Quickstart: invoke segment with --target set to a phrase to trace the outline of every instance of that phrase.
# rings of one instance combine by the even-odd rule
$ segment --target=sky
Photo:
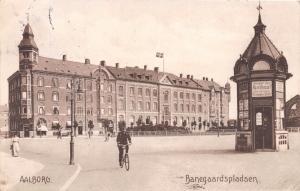
[[[165,71],[178,75],[182,72],[185,77],[188,73],[199,79],[203,77],[212,78],[223,87],[227,81],[231,84],[230,118],[236,118],[236,84],[229,79],[233,74],[233,67],[240,54],[244,52],[254,35],[253,26],[257,23],[258,15],[258,1],[212,1],[166,0],[162,1],[156,0],[78,0],[74,1],[48,0],[0,0],[0,104],[6,104],[8,100],[8,87],[7,78],[18,70],[18,45],[22,37],[22,33],[28,18],[34,33],[36,42],[41,56],[61,59],[62,55],[66,54],[68,60],[84,62],[84,58],[89,58],[92,64],[98,65],[101,60],[105,60],[108,65],[115,65],[116,62],[120,63],[120,67],[131,66],[137,66],[142,67],[146,64],[150,70],[157,66],[162,70],[162,60],[155,57],[155,52],[163,52],[165,56]],[[266,33],[278,49],[283,52],[288,62],[289,70],[294,76],[287,81],[287,100],[300,93],[300,3],[296,1],[261,1],[261,13],[263,23],[267,26]]]

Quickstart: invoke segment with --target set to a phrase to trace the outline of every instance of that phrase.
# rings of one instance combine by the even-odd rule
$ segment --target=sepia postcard
[[[300,1],[239,1],[143,0],[64,0],[24,0],[20,1],[0,0],[0,191],[176,191],[213,190],[300,190],[300,14]]]

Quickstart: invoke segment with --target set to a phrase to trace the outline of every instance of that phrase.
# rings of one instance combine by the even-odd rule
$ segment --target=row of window
[[[186,99],[190,99],[190,96],[192,100],[196,100],[196,95],[195,93],[191,93],[190,95],[190,93],[186,93],[185,96]],[[178,92],[175,91],[173,94],[174,99],[178,99]],[[184,99],[184,94],[183,92],[179,92],[179,97],[180,99]],[[202,100],[202,94],[198,94],[198,101],[201,102]]]
[[[152,107],[151,109],[151,103],[149,102],[137,101],[131,100],[129,106],[129,110],[133,110],[144,111],[142,110],[149,111],[158,111],[158,102],[153,102]],[[175,103],[174,104],[174,111],[176,112],[180,111],[181,112],[192,112],[196,113],[196,105],[194,105],[186,104],[186,107],[184,109],[184,104],[177,105],[179,104]],[[125,101],[121,99],[120,98],[118,105],[118,109],[121,110],[125,110]],[[203,112],[202,105],[198,105],[198,113],[202,113]],[[205,112],[206,114],[206,109]],[[181,107],[178,107],[179,106]]]
[[[30,79],[31,80],[30,76],[23,76],[20,78],[18,78],[10,83],[9,86],[9,90],[12,90],[18,87],[22,84],[22,85],[31,84],[31,83]]]
[[[83,116],[84,114],[84,108],[82,107],[76,107],[75,112],[75,114],[79,116]],[[52,109],[52,114],[55,115],[59,115],[60,111],[60,110],[59,106],[53,106]],[[38,106],[38,114],[41,115],[45,115],[45,106]],[[93,108],[87,108],[86,110],[86,114],[89,115],[93,115]],[[67,107],[67,115],[71,115],[71,107]],[[109,108],[108,113],[111,114],[112,114],[112,110],[113,109]],[[103,111],[104,113],[104,110]]]
[[[187,93],[185,94],[186,99],[190,99],[190,94],[192,100],[196,100],[196,94],[194,93]],[[135,88],[133,87],[129,87],[129,94],[130,96],[134,96],[135,94]],[[124,88],[123,86],[119,86],[119,96],[124,96]],[[145,96],[150,97],[151,93],[151,89],[150,88],[146,88],[145,91]],[[137,95],[139,96],[143,96],[143,88],[137,88]],[[167,101],[168,101],[169,97],[169,92],[167,91],[165,92],[164,93],[164,100]],[[157,97],[158,95],[157,89],[153,89],[152,92],[153,97]],[[184,92],[179,92],[179,97],[180,99],[184,99]],[[178,99],[178,93],[176,90],[173,94],[174,99]],[[202,95],[200,94],[198,94],[198,101],[201,102],[202,100]]]
[[[40,101],[44,101],[45,99],[45,95],[44,91],[39,91],[37,94],[37,99]],[[52,93],[52,101],[57,101],[55,102],[59,101],[59,92],[55,92],[57,91],[53,92]],[[76,101],[83,101],[84,97],[85,96],[81,93],[77,93],[75,96]],[[93,102],[93,95],[91,94],[89,95],[87,95],[87,102]],[[67,102],[71,101],[71,95],[70,93],[66,95],[66,100]],[[111,103],[112,101],[112,96],[108,96],[108,100],[107,98],[108,103]],[[101,97],[101,103],[104,102],[104,97]]]
[[[196,105],[192,105],[186,104],[185,110],[184,108],[184,104],[177,105],[179,104],[175,103],[174,104],[174,111],[176,112],[180,111],[181,112],[187,111],[185,112],[194,112],[195,114],[196,110]],[[198,105],[198,113],[202,113],[203,112],[202,105]]]
[[[22,53],[22,57],[25,59],[29,59],[31,55],[31,52],[27,51]],[[37,57],[37,53],[35,52],[33,52],[32,55],[32,59],[35,61]]]
[[[133,115],[132,115],[130,116],[129,117],[129,123],[133,125],[135,125],[135,123],[144,123],[149,124],[152,122],[154,125],[157,124],[158,120],[158,117],[156,116],[151,116],[153,117],[147,116],[146,115],[145,120],[142,115],[141,115],[137,117]],[[196,125],[198,120],[198,123],[202,125],[202,118],[200,117],[198,117],[197,122],[195,116],[191,118],[187,117],[185,118],[181,116],[181,117],[174,116],[172,119],[172,125],[182,125],[185,123],[186,125],[193,124],[191,123],[195,124],[196,122]],[[120,121],[124,120],[124,116],[122,115],[119,116],[119,121]],[[207,122],[205,121],[203,121],[203,125],[206,125]]]
[[[130,96],[134,96],[135,94],[135,88],[133,87],[129,87],[129,94]],[[146,88],[145,91],[145,96],[150,97],[151,95],[151,90],[150,88]],[[142,96],[143,94],[143,88],[137,88],[137,94],[138,96]],[[124,95],[124,90],[123,86],[119,86],[119,95],[122,96]],[[153,89],[152,92],[153,97],[157,97],[158,94],[157,89]]]
[[[150,102],[146,102],[144,106],[144,104],[143,101],[139,101],[136,103],[137,102],[133,100],[131,102],[130,101],[129,110],[133,110],[144,111],[142,110],[149,111],[158,111],[158,102],[153,102],[152,108],[151,109],[151,104]],[[119,107],[120,105],[119,109],[126,109],[122,106],[124,106],[124,100],[119,100]]]
[[[51,87],[56,88],[60,87],[59,86],[59,79],[55,77],[54,76],[51,80]],[[93,90],[93,85],[92,81],[88,80],[85,82],[85,86],[86,90],[91,91]],[[40,87],[44,87],[45,85],[44,81],[44,77],[39,76],[37,79],[37,86]],[[72,82],[73,82],[70,78],[66,83],[66,89],[71,89],[72,87]],[[78,88],[80,85],[80,88],[84,88],[83,81],[76,81],[76,85],[75,88]],[[113,88],[112,84],[108,84],[106,88],[108,90],[106,91],[112,92]],[[97,89],[105,90],[104,89],[104,83],[101,83],[99,88],[99,84],[97,84]]]

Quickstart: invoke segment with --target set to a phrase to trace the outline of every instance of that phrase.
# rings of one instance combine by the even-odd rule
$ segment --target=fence
[[[218,135],[218,132],[220,136],[221,135],[235,135],[236,131],[236,129],[220,129],[219,132],[216,130],[214,131],[208,131],[204,132],[196,131],[166,131],[129,131],[130,136],[195,136],[214,135]]]
[[[276,149],[277,151],[284,150],[288,150],[289,148],[289,141],[288,132],[286,131],[281,130],[277,130],[275,131],[276,141]]]

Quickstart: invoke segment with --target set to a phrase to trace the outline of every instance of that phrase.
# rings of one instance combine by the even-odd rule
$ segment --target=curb
[[[79,163],[77,166],[77,168],[75,172],[65,183],[60,189],[59,191],[66,191],[74,181],[76,179],[80,172],[82,168],[81,167]]]

